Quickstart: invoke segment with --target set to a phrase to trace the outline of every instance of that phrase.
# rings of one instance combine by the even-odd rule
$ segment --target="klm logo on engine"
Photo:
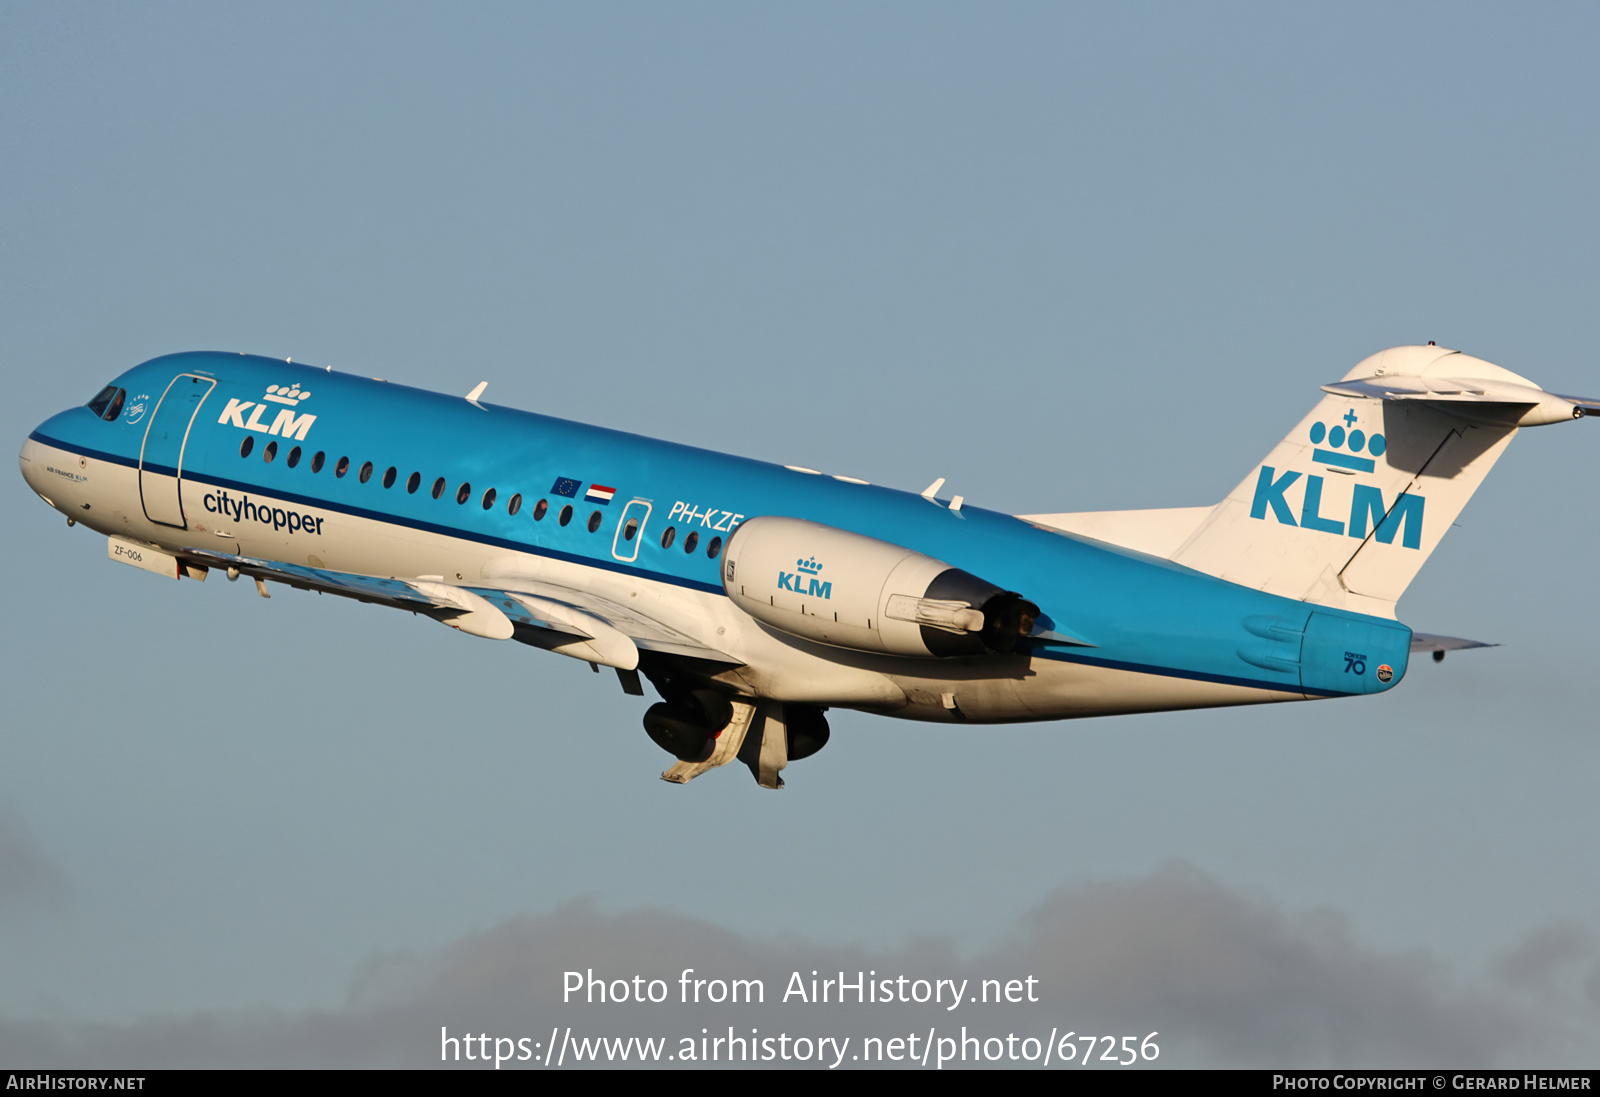
[[[1277,523],[1365,540],[1371,525],[1375,539],[1382,544],[1393,544],[1398,533],[1404,548],[1420,550],[1424,515],[1425,497],[1402,492],[1392,505],[1386,505],[1381,488],[1361,483],[1353,484],[1348,521],[1322,514],[1325,479],[1321,475],[1306,474],[1298,521],[1286,497],[1287,490],[1301,479],[1302,472],[1289,470],[1279,476],[1273,467],[1264,465],[1260,470],[1250,512],[1252,518],[1265,520],[1269,509]],[[1374,472],[1377,458],[1387,450],[1383,434],[1367,435],[1359,429],[1351,429],[1358,418],[1352,409],[1343,417],[1345,424],[1327,428],[1321,421],[1312,425],[1309,434],[1314,447],[1312,461],[1356,472]]]
[[[778,574],[778,588],[787,591],[831,600],[831,581],[820,581],[817,577],[823,566],[813,558],[799,559],[796,563],[797,573],[789,573],[780,570]]]
[[[293,409],[312,395],[307,391],[301,391],[297,383],[289,386],[269,385],[261,402],[230,399],[217,422],[276,436],[304,440],[317,415],[297,414]],[[274,409],[276,413],[270,424],[263,422],[263,415],[274,413]],[[277,409],[271,408],[268,404],[285,405]]]

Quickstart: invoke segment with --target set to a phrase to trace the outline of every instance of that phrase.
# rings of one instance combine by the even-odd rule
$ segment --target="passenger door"
[[[193,374],[181,374],[173,379],[160,399],[148,424],[141,451],[139,474],[141,499],[145,515],[152,522],[182,529],[187,527],[181,500],[181,482],[185,449],[192,424],[202,404],[217,383],[213,379]]]

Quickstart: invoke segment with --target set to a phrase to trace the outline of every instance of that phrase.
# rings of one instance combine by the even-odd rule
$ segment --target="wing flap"
[[[539,631],[518,637],[535,645],[564,655],[629,671],[636,670],[639,660],[639,650],[633,639],[604,619],[568,603],[526,593],[474,587],[475,592],[502,611],[516,624]],[[555,633],[553,637],[540,635],[541,631]]]
[[[599,619],[629,638],[639,649],[739,665],[744,662],[707,645],[688,633],[630,607],[591,592],[533,580],[518,579],[507,583],[507,592],[565,605],[578,612]]]

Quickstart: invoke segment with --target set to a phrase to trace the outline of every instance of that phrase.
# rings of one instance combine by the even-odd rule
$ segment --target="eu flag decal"
[[[558,477],[550,490],[549,494],[571,498],[576,497],[581,482],[570,478]]]

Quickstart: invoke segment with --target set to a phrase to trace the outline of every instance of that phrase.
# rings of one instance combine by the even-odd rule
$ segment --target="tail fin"
[[[1596,402],[1550,395],[1518,375],[1471,356],[1431,345],[1395,348],[1365,359],[1338,384],[1323,386],[1328,395],[1169,555],[1173,561],[1239,584],[1298,599],[1380,616],[1393,616],[1395,604],[1520,427],[1580,418]]]
[[[1021,516],[1030,521],[1157,555],[1235,583],[1297,599],[1392,618],[1396,602],[1521,426],[1543,425],[1600,413],[1600,400],[1554,395],[1500,366],[1454,351],[1430,345],[1393,348],[1362,361],[1339,383],[1322,386],[1328,396],[1216,507]]]

